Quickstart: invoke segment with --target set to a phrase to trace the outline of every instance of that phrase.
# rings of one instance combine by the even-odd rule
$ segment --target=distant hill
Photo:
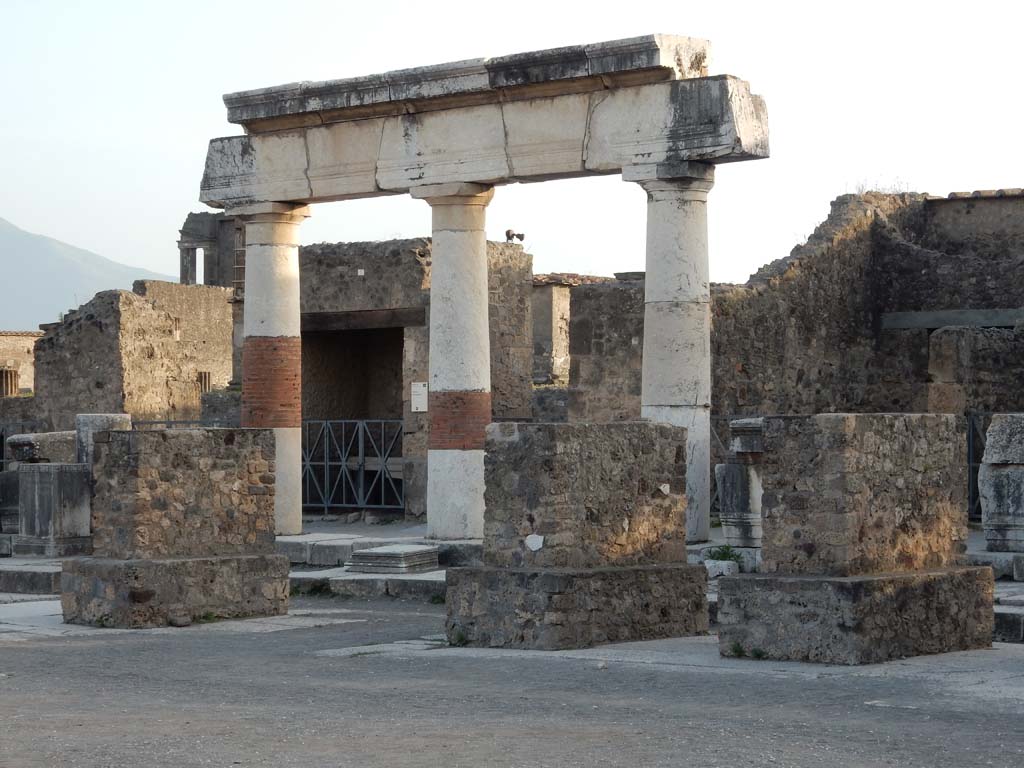
[[[88,301],[99,291],[119,288],[131,289],[133,281],[140,279],[175,280],[171,277],[114,262],[99,255],[45,236],[29,233],[0,218],[0,330],[35,330],[39,324],[56,321],[61,313]]]

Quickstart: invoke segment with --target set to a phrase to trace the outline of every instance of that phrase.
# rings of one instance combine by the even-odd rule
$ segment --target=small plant
[[[452,635],[449,641],[449,646],[460,647],[468,646],[468,639],[461,630],[456,630]]]
[[[746,651],[743,645],[739,641],[735,641],[731,644],[730,649],[732,656],[738,658],[742,658],[746,656]]]
[[[436,594],[430,597],[429,603],[436,605],[444,605],[446,601],[445,596],[440,594]]]
[[[201,624],[205,624],[214,622],[218,620],[218,616],[214,613],[208,610],[195,619],[196,623]]]
[[[761,648],[756,647],[751,650],[751,655],[753,659],[760,660],[767,658],[767,652]]]
[[[708,560],[731,561],[742,564],[742,557],[740,553],[730,545],[726,544],[708,549],[705,556]]]

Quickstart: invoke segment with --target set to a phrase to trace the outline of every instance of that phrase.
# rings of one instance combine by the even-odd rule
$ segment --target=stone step
[[[0,562],[0,592],[5,593],[30,594],[60,594],[61,566],[59,561],[42,558],[16,558],[10,557]]]
[[[997,605],[995,609],[995,626],[993,638],[995,642],[1024,643],[1024,606],[1009,606]]]
[[[331,594],[343,597],[365,599],[387,597],[429,601],[443,600],[446,591],[445,570],[408,574],[371,574],[350,572],[346,567],[318,570],[293,570],[290,575],[292,594]]]
[[[995,579],[1011,579],[1015,581],[1024,582],[1024,553],[1004,552],[993,552],[968,550],[967,559],[969,565],[982,566],[991,566]]]
[[[13,534],[0,534],[0,557],[11,557],[13,548]]]
[[[328,567],[341,567],[351,559],[352,552],[392,545],[431,545],[438,547],[438,562],[441,567],[458,567],[482,564],[482,541],[478,539],[445,541],[438,541],[417,537],[398,536],[392,537],[317,532],[293,536],[278,536],[275,545],[277,553],[287,556],[293,565],[310,565]]]

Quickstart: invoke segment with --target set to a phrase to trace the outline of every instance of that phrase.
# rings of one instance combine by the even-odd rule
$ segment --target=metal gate
[[[303,509],[323,511],[334,509],[404,509],[404,487],[402,467],[402,442],[403,422],[399,420],[336,420],[332,421],[304,421],[303,426],[302,463]]]
[[[969,520],[980,521],[982,517],[982,513],[978,485],[978,472],[983,459],[986,441],[986,433],[992,418],[992,413],[982,412],[969,412],[967,416],[967,448],[969,473],[968,482],[968,506]]]

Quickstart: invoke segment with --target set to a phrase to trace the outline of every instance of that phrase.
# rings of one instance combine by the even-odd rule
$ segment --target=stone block
[[[586,569],[512,569],[493,567],[447,569],[447,634],[450,644],[550,650],[588,647],[605,643],[634,641],[702,634],[708,631],[706,572],[702,566],[670,564]]]
[[[309,565],[328,566],[341,566],[350,559],[353,549],[353,539],[338,539],[334,540],[313,543],[310,547],[308,561]]]
[[[13,535],[0,533],[0,557],[11,557],[13,552]]]
[[[94,436],[97,432],[118,431],[132,430],[132,420],[130,414],[79,414],[75,416],[76,452],[76,462],[91,466],[93,462],[93,444]]]
[[[76,433],[72,431],[61,431],[59,432],[17,434],[7,438],[7,445],[13,460],[20,463],[50,462],[71,464],[76,463]]]
[[[1020,413],[994,414],[986,434],[985,450],[983,460],[984,464],[1005,464],[1024,465],[1024,414]]]
[[[719,645],[722,655],[837,664],[866,664],[913,656],[990,647],[993,635],[993,579],[989,567],[959,567],[917,572],[837,577],[754,574],[723,578],[719,582]]]
[[[286,614],[289,606],[288,559],[278,555],[257,555],[142,560],[94,558],[78,558],[65,561],[61,582],[61,597],[64,620],[68,623],[125,628],[152,628],[214,618],[237,618]]]
[[[83,464],[59,464],[42,463],[19,465],[19,532],[14,541],[13,550],[16,555],[38,555],[50,557],[62,557],[89,553],[91,546],[91,477],[90,468]]]
[[[613,424],[551,424],[498,423],[488,426],[485,466],[484,562],[491,566],[535,568],[581,568],[679,562],[685,561],[685,527],[686,429],[645,422],[625,422]]]
[[[763,571],[767,572],[820,574],[838,576],[914,571],[959,565],[966,548],[966,460],[963,422],[958,416],[934,414],[823,414],[814,416],[766,417],[762,462]]]
[[[1024,643],[1024,608],[1010,607],[1000,607],[995,610],[993,639],[995,642]]]
[[[247,429],[178,429],[149,431],[97,433],[95,440],[93,519],[94,553],[99,557],[130,559],[268,554],[274,551],[275,442],[273,430]]]
[[[703,564],[707,572],[709,580],[727,576],[737,575],[740,571],[740,564],[732,560],[704,560]]]

